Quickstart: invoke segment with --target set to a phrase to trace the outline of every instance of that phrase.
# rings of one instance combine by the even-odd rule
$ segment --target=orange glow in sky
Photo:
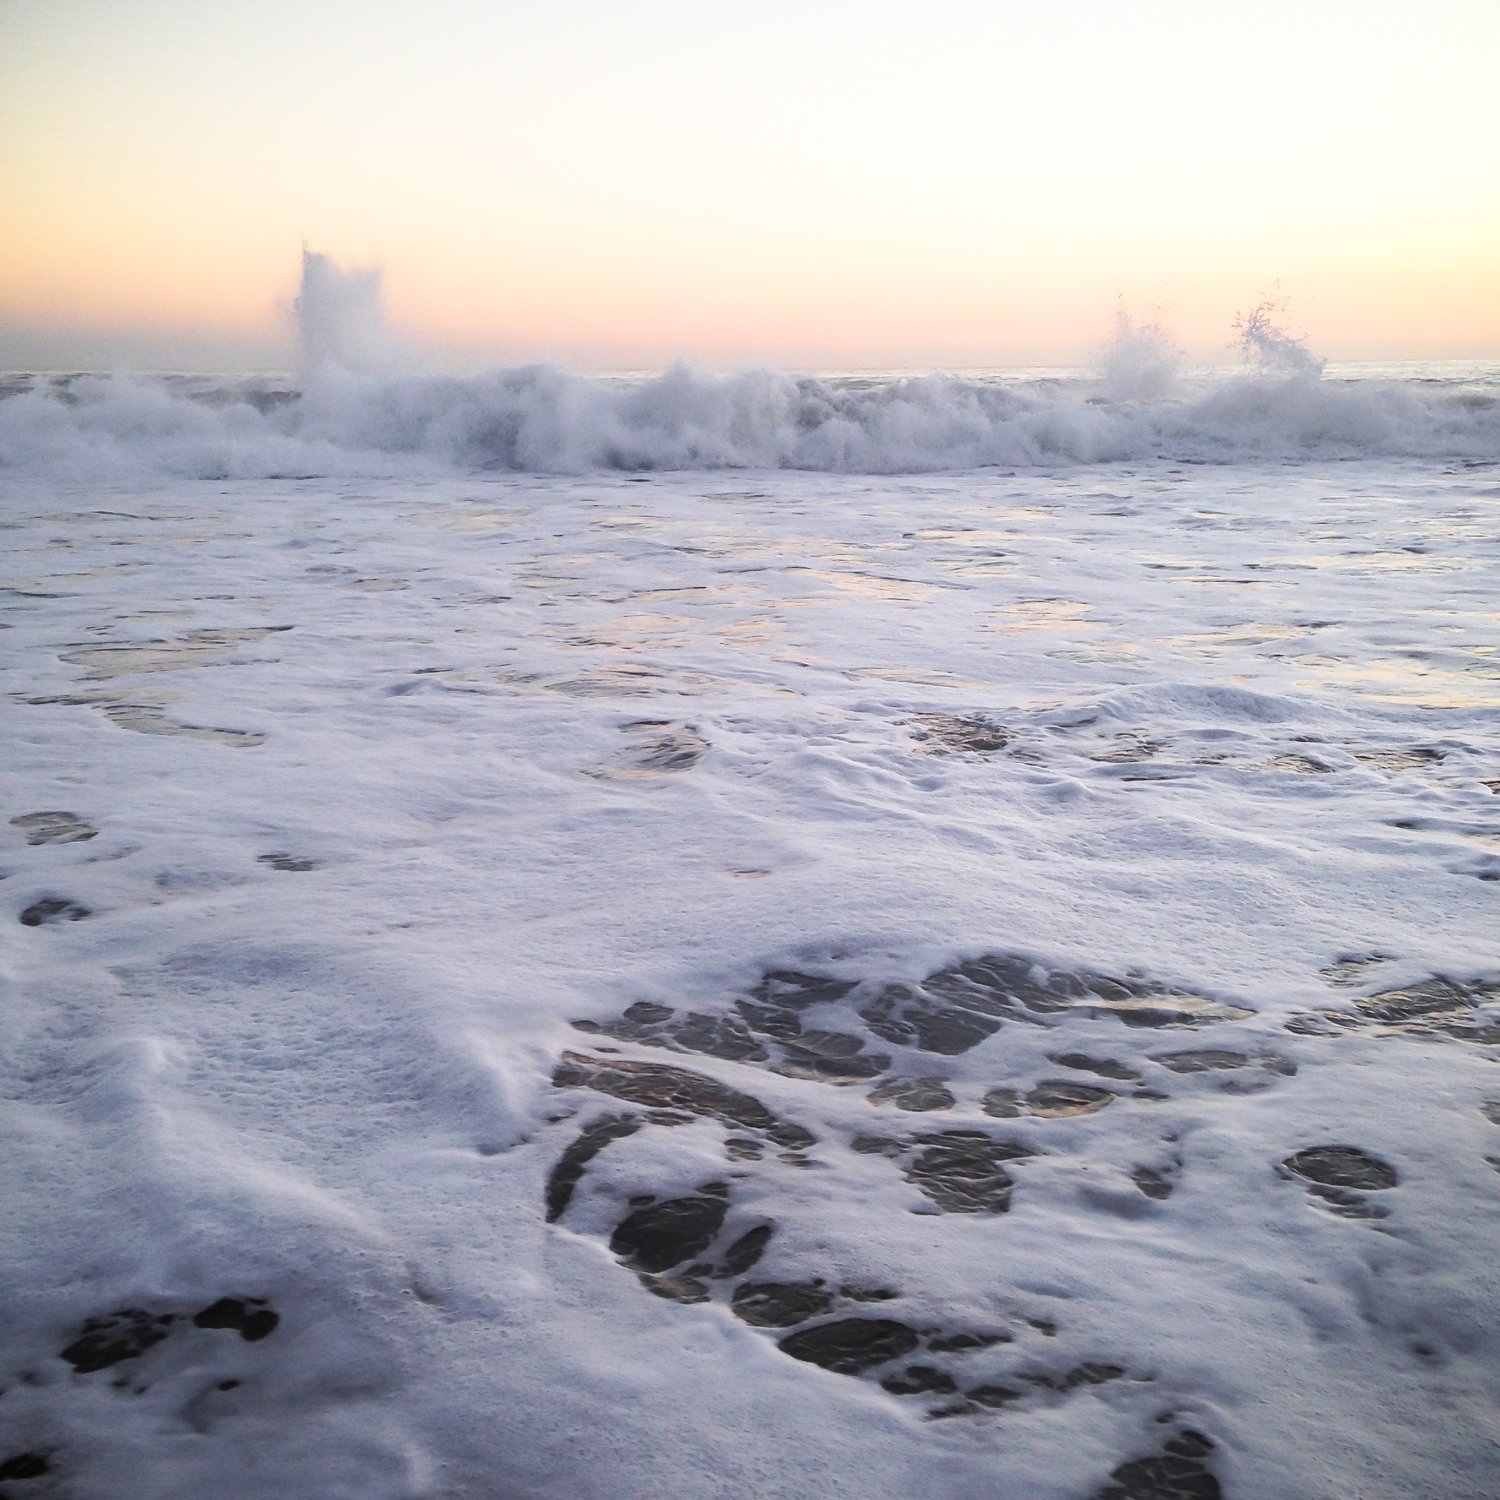
[[[712,364],[982,366],[1078,361],[1105,338],[1117,304],[1162,322],[1191,354],[1223,358],[1233,316],[1278,283],[1314,348],[1335,358],[1500,356],[1500,113],[1493,102],[1500,10],[1491,0],[1184,4],[1174,0],[1062,0],[1047,9],[1006,0],[725,0],[562,0],[550,6],[494,0],[129,0],[7,0],[0,26],[0,364],[288,365],[287,312],[304,240],[342,261],[383,265],[392,323],[419,352],[467,363],[556,358],[594,368],[648,367],[682,355]]]

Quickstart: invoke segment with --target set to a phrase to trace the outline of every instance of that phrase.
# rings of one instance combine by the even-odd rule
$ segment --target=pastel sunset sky
[[[1223,0],[1027,0],[252,0],[0,0],[0,365],[274,370],[291,364],[288,311],[304,241],[343,264],[381,266],[391,322],[423,359],[460,366],[551,358],[590,368],[648,368],[682,355],[715,367],[762,362],[798,367],[970,367],[1079,362],[1106,338],[1117,306],[1162,324],[1196,358],[1225,358],[1233,317],[1278,285],[1313,348],[1334,358],[1500,357],[1500,6],[1492,0]]]

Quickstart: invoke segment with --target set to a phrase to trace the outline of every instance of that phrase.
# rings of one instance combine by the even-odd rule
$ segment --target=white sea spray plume
[[[1181,369],[1183,354],[1158,319],[1138,324],[1124,308],[1117,311],[1114,335],[1098,356],[1100,394],[1109,400],[1159,400],[1170,392]]]
[[[300,370],[304,383],[337,369],[354,375],[388,375],[398,363],[398,352],[386,326],[383,304],[383,276],[379,267],[340,267],[328,256],[304,246],[302,251],[300,288],[292,307],[297,333]]]
[[[1310,352],[1304,339],[1293,334],[1280,323],[1287,313],[1287,301],[1273,297],[1263,299],[1248,311],[1237,315],[1234,324],[1244,362],[1260,373],[1283,376],[1317,378],[1323,373],[1326,361]]]

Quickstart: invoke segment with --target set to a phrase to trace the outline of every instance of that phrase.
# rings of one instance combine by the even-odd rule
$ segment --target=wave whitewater
[[[481,376],[374,378],[325,367],[296,387],[266,379],[19,375],[0,382],[0,468],[58,476],[248,478],[389,473],[431,468],[573,473],[601,470],[784,469],[876,474],[1002,467],[1054,467],[1162,459],[1199,463],[1375,457],[1500,462],[1500,375],[1343,380],[1255,375],[1175,382],[1169,394],[1118,397],[1107,381],[946,376],[816,377],[760,370],[720,377],[683,365],[651,378],[590,377],[547,366],[508,369]]]

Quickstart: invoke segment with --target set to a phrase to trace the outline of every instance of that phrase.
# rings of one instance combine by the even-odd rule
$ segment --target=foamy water
[[[138,477],[265,478],[491,470],[563,473],[733,468],[768,468],[875,474],[997,467],[1048,467],[1154,460],[1200,463],[1373,457],[1490,460],[1500,457],[1500,367],[1408,366],[1391,379],[1248,373],[1172,378],[1149,349],[1117,355],[1102,377],[926,376],[800,376],[767,370],[717,377],[684,365],[647,379],[587,377],[544,365],[473,377],[362,377],[326,365],[303,384],[171,378],[12,377],[0,405],[0,472],[37,472],[91,479]]]
[[[298,384],[19,378],[0,405],[5,537],[0,1105],[5,1115],[0,1457],[43,1464],[14,1494],[122,1497],[982,1497],[1487,1500],[1500,1457],[1496,1239],[1500,1185],[1500,657],[1500,432],[1494,371],[1431,369],[1171,380],[1140,396],[1079,380],[669,375],[621,382],[529,369],[469,380],[318,375]]]

